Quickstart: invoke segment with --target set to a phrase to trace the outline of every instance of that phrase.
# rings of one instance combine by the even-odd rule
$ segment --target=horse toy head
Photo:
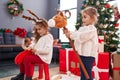
[[[66,26],[67,24],[67,18],[65,14],[64,15],[62,11],[57,11],[57,14],[56,15],[52,17],[53,18],[48,21],[48,25],[51,27],[62,28]]]

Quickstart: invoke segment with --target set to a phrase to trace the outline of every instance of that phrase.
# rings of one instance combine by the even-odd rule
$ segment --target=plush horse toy
[[[57,15],[56,15],[51,19],[48,21],[48,25],[51,27],[62,28],[66,26],[67,24],[67,20],[66,15],[65,17],[63,13],[59,11]]]
[[[67,29],[66,27],[67,23],[67,19],[68,17],[65,16],[67,15],[63,14],[68,12],[69,14],[69,18],[71,16],[70,12],[68,11],[63,11],[65,12],[59,11],[58,10],[56,15],[52,17],[53,18],[49,20],[48,23],[49,26],[52,27],[60,28]],[[80,58],[78,53],[75,49],[73,41],[69,38],[68,38],[71,46],[72,46],[73,49],[76,53],[76,55],[79,61],[79,63],[85,75],[87,80],[89,80],[90,79],[85,67],[84,68],[84,64],[82,62],[81,58]]]

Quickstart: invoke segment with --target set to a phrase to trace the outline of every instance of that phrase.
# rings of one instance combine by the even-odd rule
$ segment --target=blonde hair
[[[47,30],[49,30],[48,24],[46,20],[45,19],[41,19],[41,20],[36,21],[35,25],[39,25],[38,26],[43,28]],[[37,30],[34,26],[34,33],[33,34],[35,38],[35,42],[37,42],[41,36],[39,34],[37,31]]]
[[[96,8],[92,7],[86,7],[85,9],[81,11],[81,15],[83,13],[85,13],[90,16],[94,24],[96,24],[98,20],[97,16],[98,18],[98,13]]]

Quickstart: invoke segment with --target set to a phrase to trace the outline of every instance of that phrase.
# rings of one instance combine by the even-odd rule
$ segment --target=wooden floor
[[[59,67],[55,67],[55,68],[50,68],[50,77],[52,77],[53,75],[55,75],[59,73]],[[0,78],[0,80],[10,80],[11,79],[11,77],[13,77],[13,76],[5,77],[5,78]],[[38,76],[38,71],[35,71],[33,78],[37,77]],[[14,76],[15,76],[15,75]]]

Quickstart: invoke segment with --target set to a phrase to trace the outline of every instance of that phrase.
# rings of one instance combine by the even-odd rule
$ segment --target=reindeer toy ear
[[[65,15],[64,15],[62,11],[58,11],[56,15],[52,17],[53,18],[48,21],[48,25],[51,27],[62,28],[66,26],[67,24],[67,19]]]

